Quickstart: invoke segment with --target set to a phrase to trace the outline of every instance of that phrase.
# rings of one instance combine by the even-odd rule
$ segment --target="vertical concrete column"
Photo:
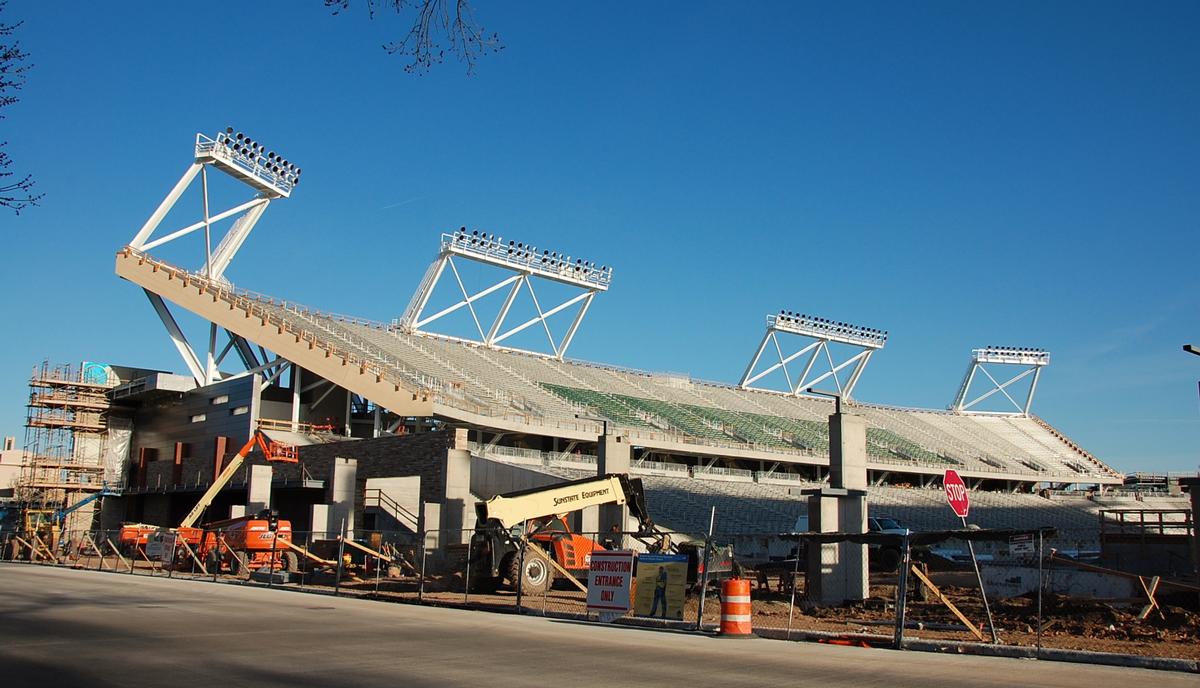
[[[423,520],[426,532],[424,545],[427,550],[438,550],[441,546],[441,531],[439,531],[441,515],[441,504],[427,502],[423,504]]]
[[[470,531],[474,528],[476,517],[474,511],[474,501],[471,494],[471,455],[467,449],[448,448],[445,465],[445,490],[441,513],[441,527],[444,532],[444,542],[458,544],[470,542]]]
[[[597,437],[598,453],[598,475],[628,473],[631,465],[631,446],[627,437],[609,434]],[[631,524],[628,509],[622,505],[604,505],[598,507],[597,530],[603,533],[609,532],[614,525],[625,531],[636,529],[636,524]]]
[[[328,539],[329,506],[326,504],[313,504],[310,511],[311,535],[311,540]],[[296,538],[299,540],[303,538]]]
[[[249,467],[246,508],[249,514],[253,515],[265,509],[269,509],[271,505],[271,486],[273,475],[273,467],[266,465],[253,465]]]
[[[830,487],[809,492],[809,524],[812,531],[822,532],[865,533],[867,529],[866,421],[863,417],[839,412],[829,416],[830,454]],[[807,553],[807,581],[809,602],[820,605],[835,605],[865,599],[868,593],[867,546],[848,542],[809,545]]]
[[[808,542],[806,552],[806,595],[810,603],[817,605],[827,605],[841,603],[839,578],[835,573],[840,563],[840,549],[837,543],[822,544],[814,542]],[[837,502],[837,494],[829,490],[814,490],[809,493],[808,502],[809,529],[813,532],[838,532],[839,514]]]
[[[861,416],[844,413],[835,413],[829,417],[830,453],[830,486],[837,488],[863,490],[867,488],[866,453],[866,420]]]
[[[347,536],[352,537],[354,530],[354,510],[357,485],[357,460],[338,457],[334,459],[330,474],[329,487],[327,532],[340,535],[344,518]]]

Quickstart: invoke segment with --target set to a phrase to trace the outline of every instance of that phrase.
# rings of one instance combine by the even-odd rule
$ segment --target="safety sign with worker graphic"
[[[634,615],[675,620],[682,620],[685,601],[688,556],[680,554],[640,554],[638,558],[636,590],[634,604]]]

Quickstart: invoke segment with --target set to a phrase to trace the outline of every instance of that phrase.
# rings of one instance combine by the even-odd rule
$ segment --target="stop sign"
[[[945,471],[943,483],[947,501],[957,516],[963,519],[967,518],[970,504],[967,487],[962,479],[955,470],[949,469]]]

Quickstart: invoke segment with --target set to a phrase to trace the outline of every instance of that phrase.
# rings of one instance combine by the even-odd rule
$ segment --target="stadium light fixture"
[[[195,156],[198,162],[212,162],[225,171],[244,180],[263,191],[285,197],[300,183],[301,170],[272,150],[257,142],[241,131],[235,131],[233,127],[229,127],[212,137],[197,134]]]
[[[787,383],[788,393],[797,396],[827,379],[832,378],[839,394],[849,399],[872,354],[885,346],[888,336],[887,331],[783,309],[766,317],[766,331],[754,356],[741,378],[739,387],[760,389],[752,386],[768,375],[781,370]],[[831,343],[845,344],[860,350],[841,363],[836,363],[829,347]],[[808,344],[786,356],[779,335],[793,335],[806,339]],[[778,362],[756,372],[758,365],[769,344],[778,355]],[[807,355],[803,370],[797,379],[793,380],[788,364]],[[814,376],[814,367],[819,359],[828,363],[828,371]],[[837,373],[852,366],[848,379],[843,383]]]
[[[466,227],[461,227],[456,232],[441,234],[441,252],[458,255],[485,263],[532,274],[559,282],[601,291],[607,290],[612,278],[612,267],[605,265],[598,266],[592,261],[545,249],[541,249],[529,243],[512,240],[505,242],[502,237],[474,230],[468,233]]]
[[[963,414],[999,392],[1016,408],[1015,412],[990,412],[1005,415],[1028,416],[1040,376],[1042,368],[1050,364],[1050,353],[1044,349],[1028,347],[990,346],[973,349],[969,367],[951,408]],[[1022,369],[1002,383],[988,371],[984,364],[1014,366]],[[1031,376],[1032,380],[1023,403],[1016,400],[1007,390],[1012,384]],[[992,385],[988,391],[968,401],[968,396],[972,385],[981,371]]]
[[[607,290],[612,280],[613,267],[536,246],[477,229],[469,231],[463,226],[458,229],[441,235],[439,255],[430,266],[402,316],[396,323],[399,328],[409,333],[421,333],[427,325],[462,308],[467,309],[479,335],[478,339],[468,339],[496,349],[509,337],[540,323],[556,360],[563,358],[595,296]],[[468,293],[454,261],[455,257],[500,268],[508,272],[509,276],[475,293]],[[425,308],[445,272],[448,267],[462,296],[461,300],[431,315],[425,315]],[[582,289],[558,304],[544,309],[534,287],[534,277]],[[511,308],[523,287],[527,290],[537,315],[518,325],[507,328],[505,323]],[[508,291],[498,312],[487,328],[476,310],[475,302],[507,286]],[[577,304],[578,308],[565,334],[557,338],[551,331],[548,318]]]
[[[273,150],[232,127],[212,136],[196,133],[193,159],[185,172],[128,244],[128,248],[142,254],[203,229],[204,237],[203,267],[195,277],[226,284],[224,273],[273,199],[287,198],[299,182],[300,170]],[[232,343],[221,352],[216,352],[217,326],[211,323],[207,355],[203,359],[188,343],[163,297],[147,289],[146,293],[198,385],[210,384],[220,378],[218,367],[232,346],[236,346],[239,355],[249,368],[261,369],[252,350],[245,340],[229,332]],[[208,173],[211,166],[254,189],[254,197],[215,214],[210,212]],[[199,221],[161,236],[155,236],[159,226],[198,176],[201,183],[202,215]],[[215,224],[229,218],[233,224],[216,243],[211,232]]]
[[[767,315],[767,327],[790,333],[875,349],[882,348],[886,343],[888,335],[886,331],[876,329],[783,310],[777,314]]]

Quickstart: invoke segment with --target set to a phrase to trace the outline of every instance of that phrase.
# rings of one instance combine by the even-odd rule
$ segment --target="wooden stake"
[[[917,565],[912,565],[911,570],[918,578],[938,599],[942,603],[974,634],[979,641],[984,642],[985,640],[984,636],[980,629],[976,626],[960,611],[920,569]]]

